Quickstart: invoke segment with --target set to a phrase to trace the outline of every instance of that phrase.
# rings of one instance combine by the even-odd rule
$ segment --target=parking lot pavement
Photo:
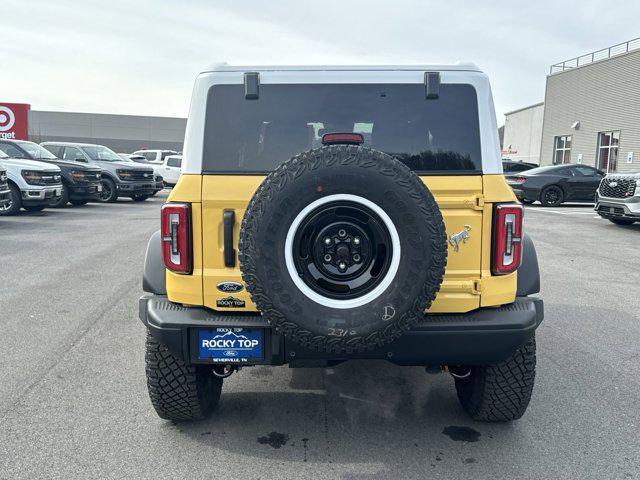
[[[157,418],[147,398],[143,365],[144,328],[137,318],[137,299],[141,292],[141,269],[148,236],[156,229],[163,193],[139,205],[125,200],[113,205],[91,205],[78,209],[52,210],[0,220],[0,326],[0,478],[238,478],[381,479],[385,478],[600,479],[640,478],[640,383],[637,372],[640,359],[640,225],[620,227],[590,215],[589,207],[527,208],[524,225],[535,241],[541,266],[546,318],[538,333],[538,372],[533,400],[524,418],[509,425],[475,423],[466,417],[457,403],[452,380],[445,375],[429,376],[420,368],[401,368],[382,362],[352,362],[327,370],[248,367],[226,381],[220,409],[208,422],[174,425]],[[553,214],[552,210],[575,214]]]

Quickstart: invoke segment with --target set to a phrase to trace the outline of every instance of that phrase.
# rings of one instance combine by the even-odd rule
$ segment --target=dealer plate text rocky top
[[[524,415],[532,392],[535,372],[535,330],[543,319],[542,300],[532,296],[539,292],[539,274],[534,246],[523,230],[523,210],[502,175],[495,115],[488,78],[473,65],[442,66],[334,67],[220,67],[202,72],[196,80],[187,129],[181,176],[162,209],[160,229],[149,241],[143,278],[145,294],[140,300],[140,316],[147,328],[146,369],[151,402],[162,419],[191,420],[209,416],[219,401],[223,380],[243,366],[287,364],[291,367],[328,367],[352,359],[385,359],[400,365],[438,367],[452,375],[460,402],[472,418],[483,421],[511,421]]]

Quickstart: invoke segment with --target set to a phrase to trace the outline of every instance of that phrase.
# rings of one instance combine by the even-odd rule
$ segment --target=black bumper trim
[[[543,300],[531,297],[518,297],[514,303],[494,308],[483,308],[464,314],[442,314],[428,315],[415,327],[392,344],[363,353],[343,354],[327,354],[305,349],[274,332],[264,318],[256,314],[238,315],[222,315],[203,308],[181,306],[168,301],[166,296],[156,295],[143,295],[139,302],[139,317],[154,337],[187,363],[211,363],[196,358],[195,332],[198,328],[229,327],[265,328],[265,356],[262,364],[280,365],[291,362],[303,366],[330,364],[352,359],[384,359],[400,365],[480,365],[496,363],[504,360],[515,350],[532,336],[543,319]]]

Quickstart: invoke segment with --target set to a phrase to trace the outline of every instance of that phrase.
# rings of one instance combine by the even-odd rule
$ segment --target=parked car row
[[[539,167],[516,173],[510,173],[505,170],[505,177],[519,200],[525,204],[531,204],[538,200],[545,207],[556,207],[565,202],[595,202],[595,210],[600,216],[620,225],[630,225],[640,220],[640,173],[609,174],[590,166],[577,164],[564,164]]]
[[[163,189],[166,184],[174,184],[178,181],[172,169],[168,170],[170,180],[166,183],[158,168],[146,161],[146,157],[140,156],[147,164],[137,162],[131,158],[126,159],[120,156],[107,147],[100,145],[64,142],[44,142],[40,145],[29,141],[0,139],[0,215],[15,215],[21,208],[30,211],[39,211],[48,207],[62,207],[70,203],[77,206],[83,205],[91,201],[114,202],[119,197],[129,197],[136,201],[143,201]]]

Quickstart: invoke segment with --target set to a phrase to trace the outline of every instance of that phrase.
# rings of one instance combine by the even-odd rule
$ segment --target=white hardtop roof
[[[286,65],[281,66],[273,65],[268,66],[262,65],[252,65],[238,66],[225,63],[214,64],[200,73],[217,72],[234,72],[287,71],[468,71],[481,72],[478,66],[472,63],[466,63],[458,62],[458,63],[447,65],[344,65],[300,65],[296,66]]]

